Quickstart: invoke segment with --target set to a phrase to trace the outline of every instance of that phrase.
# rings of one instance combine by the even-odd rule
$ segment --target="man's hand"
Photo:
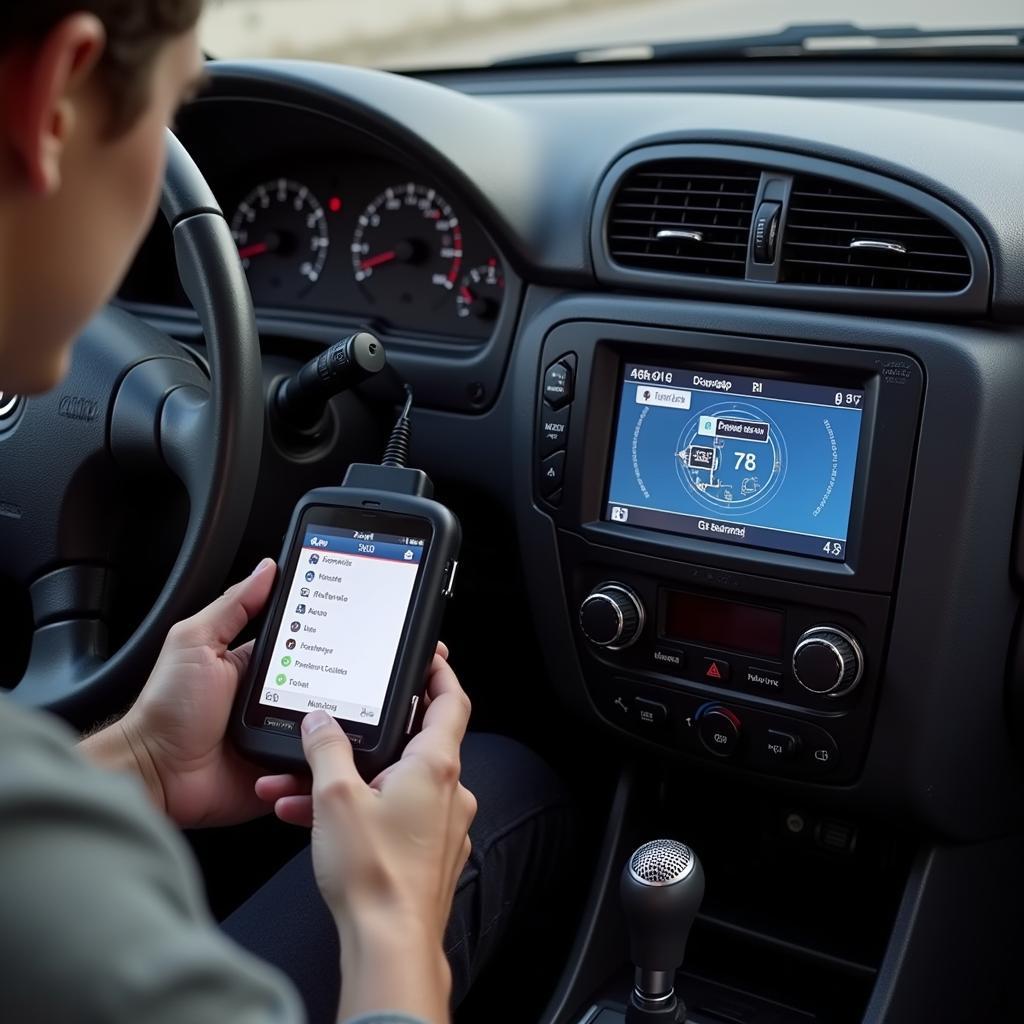
[[[441,645],[431,667],[423,729],[409,744],[400,760],[367,785],[356,771],[351,744],[337,722],[323,711],[305,716],[302,729],[304,749],[313,773],[312,795],[303,795],[298,777],[273,775],[260,780],[258,791],[267,801],[273,800],[278,817],[297,824],[312,824],[312,852],[317,882],[338,926],[342,952],[342,1018],[384,1007],[421,1016],[438,1024],[447,1020],[450,975],[441,945],[457,882],[471,850],[467,831],[476,811],[475,799],[460,783],[460,746],[469,721],[470,703],[445,659],[448,651]]]
[[[253,786],[262,773],[237,753],[225,735],[238,686],[251,657],[251,643],[232,651],[228,646],[267,602],[275,577],[276,563],[267,558],[247,577],[202,611],[171,629],[151,676],[133,708],[119,721],[83,743],[86,752],[113,767],[133,767],[141,774],[154,801],[182,828],[237,824],[266,813],[266,804],[256,796]]]

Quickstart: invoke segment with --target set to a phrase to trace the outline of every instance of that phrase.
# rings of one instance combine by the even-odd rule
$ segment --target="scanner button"
[[[454,593],[455,580],[459,566],[457,559],[449,562],[446,570],[445,581],[442,587],[442,596],[449,599],[453,597]]]
[[[420,700],[419,695],[414,695],[411,701],[408,719],[405,731],[405,735],[411,735],[413,729]]]

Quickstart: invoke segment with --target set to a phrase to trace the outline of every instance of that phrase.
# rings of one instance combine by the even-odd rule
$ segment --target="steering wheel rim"
[[[175,342],[151,326],[114,307],[103,311],[77,341],[69,379],[53,394],[24,401],[16,427],[0,437],[0,464],[22,469],[19,488],[18,474],[5,473],[4,502],[19,514],[0,517],[0,543],[14,578],[30,588],[35,626],[28,668],[10,695],[17,702],[55,712],[79,724],[122,705],[140,689],[171,626],[207,601],[222,583],[236,555],[255,493],[262,447],[264,405],[260,345],[249,289],[226,219],[200,170],[176,137],[168,131],[168,158],[160,208],[172,231],[179,277],[205,333],[210,367],[209,379]],[[157,471],[170,471],[183,482],[189,497],[188,522],[178,554],[157,599],[131,637],[109,658],[105,649],[112,583],[114,531],[100,520],[93,529],[80,529],[79,504],[116,480],[142,486]],[[53,453],[54,479],[67,487],[53,497],[60,507],[54,515],[38,478],[42,438],[62,436],[75,451]]]

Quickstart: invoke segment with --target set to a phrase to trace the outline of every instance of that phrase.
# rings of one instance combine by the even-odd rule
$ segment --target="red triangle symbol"
[[[721,673],[716,663],[712,662],[707,670],[706,675],[708,678],[719,679],[721,678]]]

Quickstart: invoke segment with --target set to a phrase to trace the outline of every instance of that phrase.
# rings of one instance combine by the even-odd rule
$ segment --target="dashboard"
[[[1019,168],[1024,165],[1024,91],[1018,81],[917,82],[910,67],[884,81],[779,77],[704,74],[674,79],[589,69],[584,76],[441,75],[436,82],[335,66],[267,62],[213,65],[212,91],[185,111],[177,130],[220,197],[250,278],[269,374],[284,372],[354,327],[377,329],[417,397],[416,458],[432,476],[509,516],[547,680],[535,701],[551,699],[609,741],[725,779],[848,803],[960,838],[995,834],[1018,823],[1024,790],[1006,714],[1008,669],[1020,655],[1018,505],[1024,426],[1024,215]],[[175,278],[172,241],[158,223],[120,296],[122,303],[179,337],[198,340]],[[270,504],[332,477],[346,450],[264,465],[260,543],[276,536]],[[489,533],[490,517],[470,511],[466,536]]]
[[[177,129],[201,161],[228,220],[258,309],[310,320],[362,326],[386,336],[405,335],[468,344],[485,340],[493,333],[506,299],[506,271],[499,251],[459,196],[440,186],[426,168],[398,158],[394,152],[368,138],[302,112],[243,106],[233,112],[227,131],[212,107],[200,103],[183,114]],[[169,240],[159,223],[121,293],[123,298],[184,306],[184,296],[176,291]]]

